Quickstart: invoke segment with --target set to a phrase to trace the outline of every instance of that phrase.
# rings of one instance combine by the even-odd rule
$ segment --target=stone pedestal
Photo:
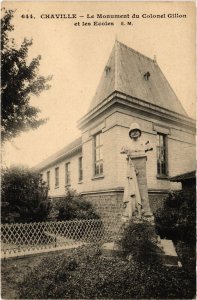
[[[158,256],[160,257],[163,264],[167,266],[181,267],[182,266],[179,260],[173,243],[171,240],[162,239],[161,240],[159,236],[155,234],[154,239],[154,243],[157,247],[154,252],[149,253],[150,257]],[[125,257],[125,258],[130,254],[132,254],[132,252],[122,249],[118,240],[120,240],[122,235],[125,228],[128,224],[124,223],[120,229],[119,235],[116,241],[105,243],[102,245],[101,250],[102,254],[107,257]],[[154,224],[149,223],[151,224],[146,225],[149,226],[153,229],[154,229]],[[142,220],[137,220],[136,218],[135,222],[138,223],[142,222]]]
[[[102,245],[101,250],[103,255],[107,257],[123,256],[127,255],[127,252],[122,249],[116,242],[108,242],[110,243],[106,243]]]
[[[160,239],[160,243],[159,241],[158,246],[162,251],[164,253],[160,254],[164,265],[169,266],[176,266],[180,267],[182,266],[178,258],[173,242],[170,240],[164,239]]]
[[[182,266],[179,260],[175,249],[173,244],[171,240],[161,240],[160,244],[158,244],[158,251],[160,251],[160,253],[158,254],[161,258],[162,261],[165,266],[171,266],[180,267]],[[129,253],[121,248],[116,242],[110,242],[102,245],[101,249],[102,255],[106,256],[107,257],[126,257]],[[157,255],[154,253],[150,253],[150,257],[151,256]]]
[[[152,213],[150,207],[148,195],[147,181],[146,170],[146,164],[147,156],[136,156],[132,155],[132,161],[134,165],[135,169],[137,173],[137,180],[142,203],[143,215],[146,217],[152,216]]]

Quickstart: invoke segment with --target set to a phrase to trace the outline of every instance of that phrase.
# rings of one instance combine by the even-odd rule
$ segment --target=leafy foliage
[[[30,105],[30,98],[32,94],[37,96],[44,90],[50,87],[47,82],[52,78],[50,76],[46,78],[38,75],[38,72],[41,56],[32,59],[32,61],[28,64],[28,51],[32,44],[32,41],[25,38],[20,47],[17,49],[14,39],[9,37],[10,32],[14,31],[14,27],[11,23],[15,11],[2,9],[3,11],[3,15],[1,21],[1,96],[2,103],[1,112],[1,117],[2,133],[1,131],[2,142],[9,140],[17,136],[21,131],[38,128],[46,120],[38,118],[39,109]]]
[[[143,262],[147,264],[149,264],[153,262],[157,262],[158,264],[162,261],[161,260],[159,255],[161,252],[157,246],[157,235],[156,235],[154,226],[152,225],[147,221],[141,221],[137,223],[131,220],[127,227],[124,230],[122,237],[120,241],[122,248],[132,255],[132,256],[136,261]]]
[[[99,249],[99,245],[84,246],[80,249],[74,250],[72,254],[68,255],[62,254],[55,255],[51,258],[46,258],[32,271],[28,275],[20,286],[20,299],[112,299],[188,299],[193,297],[195,293],[195,282],[181,269],[167,267],[156,264],[149,265],[132,260],[125,260],[115,257],[103,257]]]
[[[48,189],[46,185],[42,180],[37,172],[34,172],[26,168],[20,167],[14,167],[12,168],[3,170],[2,177],[2,200],[1,219],[2,223],[25,222],[31,222],[42,221],[46,220],[50,212],[51,208],[50,202],[48,200]]]
[[[195,190],[171,192],[165,200],[163,207],[158,210],[155,215],[156,229],[162,238],[172,239],[175,245],[177,253],[180,259],[183,266],[188,272],[188,274],[195,274],[196,247],[196,194]]]
[[[58,211],[57,220],[60,221],[66,220],[81,219],[99,219],[99,216],[95,211],[91,203],[87,201],[86,201],[78,194],[74,190],[70,189],[67,189],[66,196],[62,198],[58,206]]]
[[[164,203],[163,207],[158,210],[155,215],[156,228],[159,233],[162,237],[171,239],[175,241],[178,240],[190,242],[195,244],[196,234],[196,196],[195,191],[183,191],[173,192],[169,193]]]

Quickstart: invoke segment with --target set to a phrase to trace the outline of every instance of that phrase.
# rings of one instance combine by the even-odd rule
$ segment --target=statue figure
[[[127,224],[130,219],[137,223],[141,223],[144,219],[149,222],[147,225],[154,233],[154,218],[151,211],[149,203],[148,194],[146,170],[147,152],[148,151],[152,150],[149,141],[144,142],[141,137],[142,133],[140,128],[137,123],[133,123],[130,128],[129,132],[129,136],[131,139],[130,147],[123,147],[121,151],[122,154],[126,154],[127,168],[126,180],[125,184],[123,200],[124,206],[122,217],[122,221],[120,225],[119,231],[115,241],[109,243],[105,243],[102,248],[103,253],[108,255],[113,253],[120,254],[124,253],[124,249],[120,245],[122,244],[117,241],[121,241],[123,232],[128,224]],[[173,244],[171,240],[162,239],[155,233],[150,241],[154,241],[155,245],[159,248],[157,250],[162,260],[165,265],[171,264],[175,266],[180,265],[176,251]],[[153,252],[150,253],[152,258]]]
[[[123,198],[124,207],[123,214],[123,220],[126,221],[132,217],[143,218],[153,218],[149,203],[148,194],[147,182],[146,171],[146,163],[147,157],[146,152],[152,150],[149,141],[144,142],[141,138],[142,133],[140,127],[136,122],[130,125],[129,136],[131,139],[131,143],[130,147],[122,147],[121,154],[127,154],[127,172]]]

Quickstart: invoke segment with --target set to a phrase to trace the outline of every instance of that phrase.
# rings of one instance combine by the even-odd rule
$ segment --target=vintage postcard
[[[196,158],[195,139],[195,88],[196,36],[195,25],[196,13],[195,2],[131,2],[103,1],[93,2],[77,1],[69,2],[47,1],[43,2],[5,1],[2,5],[1,39],[2,77],[1,87],[2,103],[1,117],[2,125],[2,298],[11,299],[150,299],[193,298],[195,293],[194,275],[195,187],[195,162]]]

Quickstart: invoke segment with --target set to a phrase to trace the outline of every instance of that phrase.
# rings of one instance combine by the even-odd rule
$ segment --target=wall
[[[166,192],[161,193],[157,193],[149,192],[149,201],[151,210],[153,213],[154,214],[157,210],[163,206],[164,200],[167,196],[168,193]]]
[[[121,217],[122,209],[122,192],[111,191],[107,192],[103,192],[84,194],[83,197],[84,199],[91,202],[93,206],[97,212],[101,217],[102,218],[107,219],[110,221],[119,221]]]
[[[83,194],[83,198],[91,202],[91,203],[97,212],[101,217],[102,218],[107,219],[111,221],[116,221],[118,225],[119,224],[122,214],[122,205],[123,191],[118,191],[98,192]],[[167,191],[163,193],[149,192],[149,199],[151,210],[154,214],[158,208],[162,207],[164,200],[167,195]]]
[[[47,171],[50,171],[50,185],[49,196],[54,197],[60,197],[64,195],[66,186],[65,183],[65,164],[70,161],[71,173],[71,187],[79,192],[83,191],[82,190],[82,182],[79,183],[78,178],[79,174],[78,170],[79,170],[78,158],[81,157],[82,153],[80,152],[75,155],[68,158],[58,163],[53,166],[42,171],[43,176],[43,180],[47,181]],[[55,168],[59,166],[59,187],[55,187]]]
[[[174,176],[183,173],[194,170],[195,168],[196,161],[195,160],[195,136],[188,132],[181,130],[172,129],[171,131],[171,135],[169,137],[168,150],[169,148],[169,170],[170,176]]]
[[[103,162],[104,168],[102,176],[94,176],[94,155],[93,151],[94,151],[93,143],[95,134],[100,131],[101,127],[100,125],[93,128],[84,133],[82,137],[83,149],[83,163],[84,163],[83,167],[84,175],[83,188],[83,192],[91,191],[104,190],[115,187],[118,185],[117,175],[116,170],[117,160],[116,153],[115,148],[116,150],[116,128],[112,128],[110,131],[106,126],[104,128],[102,123],[102,127],[103,143]]]
[[[44,171],[44,180],[46,180],[46,173],[49,169],[51,173],[51,183],[50,196],[58,197],[64,195],[65,189],[65,163],[71,161],[71,187],[75,189],[79,192],[85,193],[99,191],[106,191],[119,188],[123,188],[125,184],[126,164],[125,155],[120,154],[122,146],[129,146],[130,140],[128,133],[129,127],[132,122],[138,122],[142,129],[142,139],[149,140],[154,150],[147,153],[147,174],[148,188],[152,190],[157,190],[165,191],[171,189],[181,189],[181,183],[173,183],[166,179],[157,179],[157,172],[156,134],[158,130],[164,130],[168,135],[168,158],[169,176],[173,176],[194,169],[195,161],[195,134],[181,126],[181,127],[174,123],[167,123],[162,120],[153,118],[153,116],[146,116],[140,115],[133,111],[121,107],[116,107],[105,112],[96,119],[91,121],[82,132],[82,152],[63,161]],[[94,172],[93,167],[94,163],[93,146],[93,139],[95,134],[102,131],[103,135],[104,169],[104,174],[98,178],[94,177]],[[78,158],[83,155],[83,181],[78,184]],[[55,169],[58,165],[60,169],[60,184],[59,188],[55,188]]]
[[[131,123],[135,122],[139,124],[142,130],[142,134],[141,139],[145,141],[149,140],[154,151],[147,152],[147,174],[148,188],[157,190],[180,189],[181,187],[180,183],[173,183],[166,179],[159,179],[157,175],[157,153],[156,149],[157,145],[157,132],[166,132],[168,137],[168,152],[167,156],[168,160],[169,177],[192,170],[194,169],[195,161],[195,134],[171,124],[158,121],[150,118],[146,120],[141,118],[137,118],[134,114],[125,114],[124,111],[117,111],[110,117],[116,119],[116,149],[117,165],[116,174],[117,172],[119,186],[124,186],[124,180],[126,172],[126,162],[125,155],[120,155],[120,150],[122,146],[130,146],[131,141],[128,135],[129,127]]]
[[[102,218],[111,222],[114,222],[115,230],[118,226],[119,227],[121,219],[122,213],[122,207],[123,189],[111,190],[103,192],[103,191],[92,192],[86,193],[82,193],[82,195],[85,200],[90,202],[93,206],[95,210],[99,215]],[[153,192],[149,192],[149,200],[151,209],[154,214],[158,208],[162,207],[164,200],[167,195],[167,192],[161,193]],[[54,207],[59,207],[59,204],[61,200],[61,198],[57,197],[53,198],[53,203]]]

